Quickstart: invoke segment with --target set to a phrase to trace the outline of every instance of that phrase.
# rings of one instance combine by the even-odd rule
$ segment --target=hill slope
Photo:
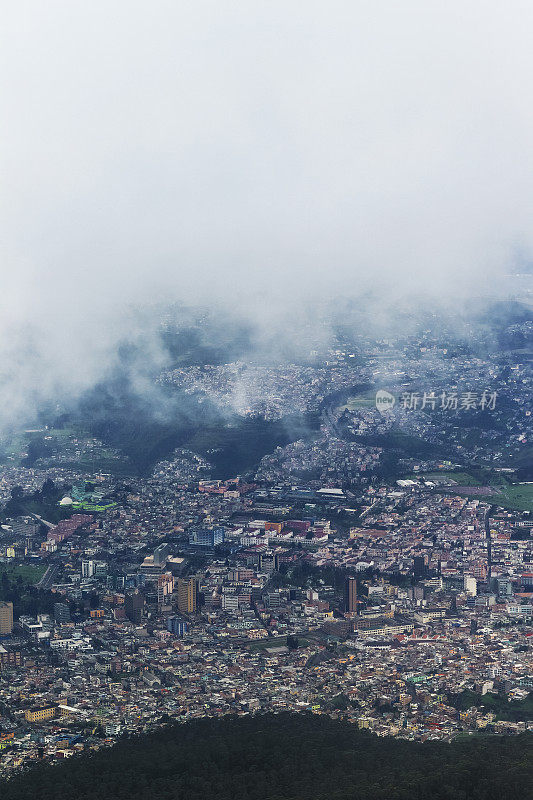
[[[284,714],[197,720],[183,725],[172,725],[147,736],[121,742],[112,748],[76,757],[55,766],[40,765],[0,785],[2,800],[137,800],[186,800],[330,800],[498,800],[515,797],[524,799],[533,797],[533,736],[527,734],[511,738],[479,738],[448,744],[436,742],[422,744],[393,739],[378,738],[349,724],[323,716]]]

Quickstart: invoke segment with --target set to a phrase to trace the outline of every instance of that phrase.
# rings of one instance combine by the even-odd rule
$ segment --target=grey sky
[[[115,333],[108,310],[129,301],[174,297],[204,302],[220,296],[267,315],[269,297],[320,296],[370,286],[387,292],[421,290],[451,296],[497,286],[519,257],[529,259],[533,241],[533,107],[530,101],[533,78],[533,7],[530,2],[350,0],[346,2],[202,2],[115,0],[11,1],[4,5],[0,46],[2,127],[0,196],[2,200],[0,329],[4,359],[12,324],[39,323],[36,347],[52,365],[62,344],[65,371],[98,340],[104,348]]]

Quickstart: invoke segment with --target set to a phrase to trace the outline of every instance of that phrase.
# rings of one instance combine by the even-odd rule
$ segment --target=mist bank
[[[392,339],[424,324],[437,335],[441,317],[455,318],[456,336],[468,338],[479,306],[472,298],[506,300],[531,294],[533,110],[525,100],[533,74],[530,38],[533,10],[521,1],[486,5],[483,14],[454,0],[413,0],[400,4],[338,0],[331,8],[311,2],[303,15],[300,3],[241,4],[235,0],[174,3],[156,0],[151,15],[139,0],[74,4],[59,0],[50,6],[30,0],[9,4],[0,34],[1,102],[7,119],[1,151],[0,232],[0,427],[27,422],[47,403],[67,405],[116,373],[123,349],[142,349],[146,366],[129,368],[129,379],[141,398],[152,393],[151,374],[183,359],[191,332],[197,363],[243,358],[275,362],[309,360],[312,350],[321,355],[334,343],[354,348],[353,335]],[[162,339],[161,325],[177,326],[175,334]],[[478,321],[491,335],[491,321]]]
[[[154,304],[116,309],[88,324],[80,317],[74,335],[45,335],[49,321],[37,319],[2,341],[3,356],[0,368],[0,430],[46,423],[65,412],[82,415],[90,410],[92,420],[109,420],[118,413],[130,413],[131,418],[150,417],[160,425],[179,419],[192,425],[202,420],[218,420],[228,413],[206,398],[205,406],[157,381],[163,371],[194,366],[255,363],[267,367],[287,364],[320,365],[341,353],[350,353],[352,364],[364,365],[364,357],[377,345],[394,349],[396,343],[412,340],[430,349],[448,350],[431,358],[450,358],[456,353],[483,357],[510,350],[532,348],[532,306],[517,300],[471,299],[453,307],[434,299],[421,304],[419,298],[411,298],[410,302],[386,304],[385,299],[369,293],[362,295],[299,305],[288,298],[285,307],[278,306],[275,319],[266,307],[263,316],[235,307],[192,307],[179,303]]]
[[[93,347],[86,337],[73,343],[79,349],[73,362],[69,361],[72,342],[34,341],[34,347],[22,347],[1,387],[4,432],[22,427],[75,425],[123,453],[126,471],[145,475],[158,460],[168,457],[176,447],[189,448],[205,456],[213,464],[213,474],[220,478],[251,469],[265,453],[296,439],[312,436],[318,424],[312,409],[285,410],[279,419],[269,421],[242,409],[262,408],[264,398],[279,391],[279,369],[291,365],[310,371],[310,377],[327,372],[329,363],[340,363],[351,387],[370,379],[366,364],[373,352],[392,353],[407,342],[414,357],[410,365],[412,380],[434,370],[456,356],[507,359],[524,358],[532,344],[531,310],[527,303],[510,300],[489,301],[473,299],[453,309],[440,302],[421,306],[412,298],[410,303],[386,306],[384,300],[369,294],[303,306],[294,313],[287,307],[283,325],[272,326],[237,309],[188,307],[181,303],[149,305],[128,309],[120,324],[98,329],[100,337]],[[224,399],[208,390],[190,392],[159,379],[170,370],[224,369],[226,364],[235,375],[235,386]],[[329,399],[316,405],[317,412],[348,390],[333,383],[327,391]],[[265,376],[263,389],[248,378],[249,372]],[[42,367],[42,351],[50,368]]]

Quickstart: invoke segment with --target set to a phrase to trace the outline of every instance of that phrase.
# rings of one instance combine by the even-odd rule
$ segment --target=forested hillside
[[[533,736],[472,738],[447,744],[441,742],[419,743],[376,737],[351,725],[325,716],[282,714],[251,717],[228,717],[217,720],[204,718],[181,725],[172,725],[144,737],[122,741],[114,747],[91,754],[84,754],[54,766],[38,765],[0,785],[0,797],[4,800],[209,800],[447,800],[503,800],[510,798],[533,798]]]

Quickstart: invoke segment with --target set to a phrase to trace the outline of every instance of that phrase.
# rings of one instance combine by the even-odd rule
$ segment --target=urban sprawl
[[[368,354],[362,367],[349,350],[332,349],[318,366],[229,365],[175,369],[159,375],[159,384],[211,400],[235,416],[278,420],[296,411],[315,415],[317,423],[310,435],[267,453],[250,474],[213,479],[209,455],[180,448],[141,478],[86,467],[104,445],[97,438],[78,432],[65,437],[61,451],[25,466],[16,453],[0,472],[0,503],[5,510],[0,538],[0,775],[40,760],[65,758],[81,750],[98,748],[171,720],[288,710],[330,714],[377,733],[417,740],[452,738],[481,730],[510,734],[533,728],[528,698],[533,690],[533,524],[530,485],[516,477],[516,462],[528,446],[531,412],[531,368],[519,358],[479,358],[460,353],[450,357],[439,343],[392,345],[380,342]],[[459,407],[422,409],[398,401],[385,412],[375,406],[376,388],[393,394],[457,393]],[[461,407],[460,398],[464,393],[491,399],[489,408]],[[467,414],[482,414],[487,424],[464,427]],[[45,514],[46,502],[58,513],[51,521]],[[414,440],[426,446],[412,451],[404,445]],[[83,470],[72,464],[83,456]]]

